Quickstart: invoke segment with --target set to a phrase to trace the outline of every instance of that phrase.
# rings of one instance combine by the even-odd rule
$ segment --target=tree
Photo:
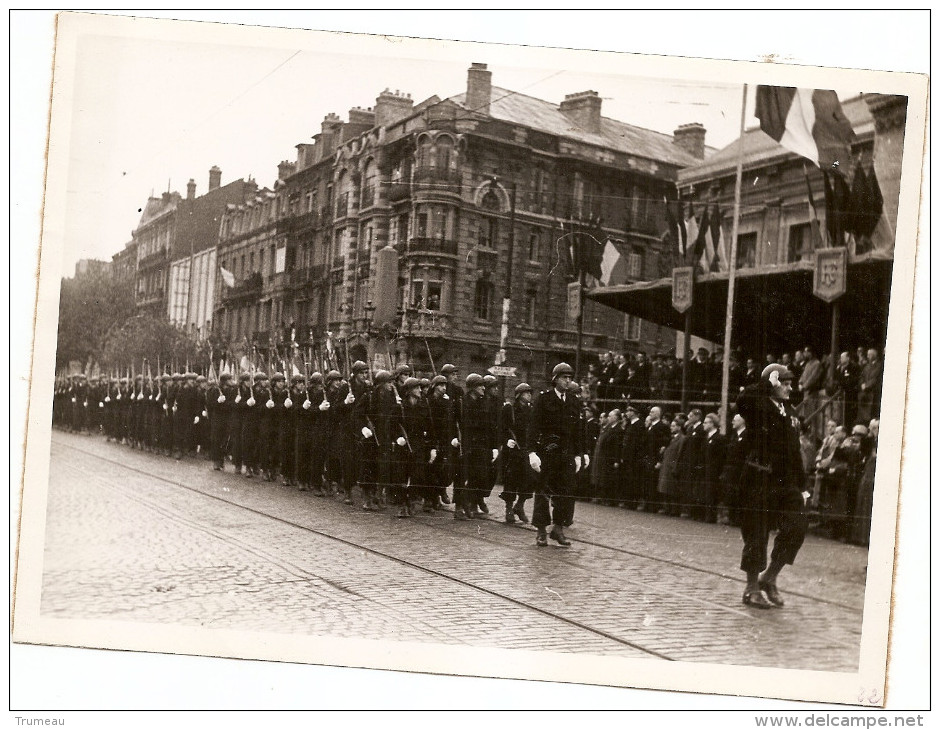
[[[102,350],[105,337],[115,322],[122,322],[135,311],[133,280],[115,280],[107,273],[90,273],[71,279],[63,279],[60,288],[59,316],[56,361],[56,369],[65,368],[72,360],[86,363],[91,359],[95,359]]]
[[[208,370],[210,345],[169,322],[166,318],[141,314],[129,318],[113,327],[107,334],[101,353],[101,360],[104,367],[119,372],[142,369],[146,360],[153,375],[159,374],[157,370],[182,372],[187,366],[190,370],[203,371]]]

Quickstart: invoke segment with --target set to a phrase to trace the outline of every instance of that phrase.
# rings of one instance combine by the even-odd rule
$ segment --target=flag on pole
[[[698,240],[699,230],[699,226],[696,219],[692,202],[690,201],[688,207],[688,213],[684,222],[687,239],[686,252],[691,244],[692,249],[692,255],[697,258],[702,253],[695,251],[695,245]]]
[[[226,286],[230,288],[235,286],[235,279],[234,274],[223,267],[220,267],[220,273],[223,281]]]
[[[850,197],[850,206],[852,213],[847,229],[857,237],[864,236],[871,236],[877,225],[883,210],[883,199],[874,169],[868,174],[860,163],[855,172]]]
[[[711,263],[711,270],[716,270],[723,273],[728,271],[728,258],[725,239],[723,235],[722,218],[722,214],[717,202],[709,216],[709,229],[711,244],[715,252],[715,261]]]
[[[755,114],[760,121],[761,129],[784,147],[808,159],[825,171],[845,165],[850,160],[850,145],[856,138],[851,124],[845,116],[835,91],[829,90],[768,86],[757,86]]]
[[[811,243],[813,250],[824,247],[823,240],[818,214],[813,193],[809,179],[808,171],[804,163],[804,176],[807,188],[811,235],[812,239]]]
[[[682,213],[682,204],[680,199],[677,206],[678,216],[674,209],[673,204],[664,198],[668,231],[669,236],[675,238],[676,247],[679,254],[684,257],[686,254],[688,235],[685,226],[685,222]]]
[[[603,247],[603,253],[601,261],[599,282],[604,286],[609,286],[622,284],[626,282],[628,270],[626,258],[621,254],[619,249],[609,237]]]
[[[826,226],[829,237],[829,247],[840,247],[845,245],[845,234],[848,230],[846,226],[849,218],[850,192],[845,180],[840,173],[831,173],[823,171],[826,211]]]

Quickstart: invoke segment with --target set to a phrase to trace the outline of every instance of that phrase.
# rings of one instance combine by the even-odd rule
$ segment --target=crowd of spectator
[[[689,413],[677,412],[682,388],[682,360],[672,353],[630,356],[607,353],[581,383],[582,393],[591,395],[585,406],[585,426],[592,459],[591,468],[581,473],[581,498],[611,505],[703,521],[738,525],[737,490],[743,458],[743,435],[747,425],[741,415],[734,413],[726,433],[722,435],[716,405],[720,397],[723,352],[700,349],[690,358],[687,378]],[[758,381],[766,364],[781,363],[793,372],[795,384],[791,400],[802,423],[801,440],[810,514],[834,539],[868,545],[883,370],[880,352],[874,348],[842,352],[831,379],[828,357],[819,358],[811,346],[778,357],[769,353],[761,362],[734,352],[730,359],[729,398],[732,408],[739,393]]]

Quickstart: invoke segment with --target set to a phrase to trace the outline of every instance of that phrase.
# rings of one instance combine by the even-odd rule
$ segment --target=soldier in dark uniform
[[[495,449],[499,449],[499,419],[501,411],[501,399],[499,393],[499,382],[497,378],[489,373],[483,376],[484,386],[484,399],[485,409],[488,415],[488,424],[491,431],[490,441]],[[489,510],[485,500],[491,495],[497,479],[499,468],[498,457],[491,462],[484,487],[477,498],[476,507],[485,514],[489,514]]]
[[[103,426],[107,443],[115,439],[115,415],[116,403],[114,399],[117,383],[117,379],[112,377],[107,380],[105,392],[103,400],[104,404],[104,409]]]
[[[184,376],[182,384],[178,387],[174,401],[174,437],[175,457],[178,461],[184,456],[189,454],[192,446],[192,430],[197,414],[196,374],[188,371]]]
[[[283,486],[294,486],[297,478],[299,457],[297,423],[298,415],[306,398],[303,375],[297,373],[292,376],[290,387],[279,406],[281,410],[279,422],[278,440],[280,452],[280,464]]]
[[[143,379],[143,375],[136,375],[134,379],[130,402],[129,437],[129,441],[132,448],[139,449],[143,449],[143,426],[144,416]]]
[[[314,373],[310,379],[309,399],[313,406],[305,413],[310,420],[310,426],[307,457],[310,463],[310,484],[316,496],[328,496],[324,484],[324,471],[329,444],[330,422],[330,403],[326,396],[323,377],[322,373]]]
[[[740,567],[747,574],[747,585],[742,600],[747,605],[761,608],[782,607],[784,602],[776,586],[777,576],[785,565],[792,564],[804,540],[806,529],[804,506],[809,493],[805,491],[805,479],[800,449],[798,422],[788,401],[792,387],[793,374],[784,366],[772,363],[763,369],[759,384],[746,388],[737,402],[737,409],[747,423],[745,457],[741,479],[742,533],[744,545]],[[767,561],[767,548],[770,532],[777,529],[769,565]]]
[[[260,423],[260,407],[255,394],[256,384],[259,379],[260,373],[256,373],[253,378],[250,374],[240,388],[241,404],[242,408],[240,421],[241,433],[240,449],[241,453],[241,460],[244,465],[246,478],[252,478],[260,473],[258,458],[258,439]]]
[[[529,523],[524,508],[524,502],[532,495],[531,472],[527,456],[530,449],[529,435],[532,413],[532,387],[524,382],[516,386],[514,393],[514,401],[503,405],[499,420],[502,475],[503,490],[499,496],[505,503],[505,521],[509,524],[515,523],[517,517],[522,523]]]
[[[363,361],[356,361],[353,366],[350,387],[354,399],[351,426],[354,433],[354,442],[358,457],[357,479],[363,496],[363,509],[369,511],[377,507],[375,502],[376,464],[378,449],[375,432],[375,426],[372,422],[369,410],[371,406],[371,386],[369,379],[368,366]]]
[[[640,418],[638,407],[628,403],[624,409],[624,427],[621,454],[621,465],[620,469],[621,479],[620,498],[624,506],[634,509],[644,510],[645,474],[645,467],[648,455],[648,445],[645,424]]]
[[[258,467],[262,478],[270,483],[276,478],[277,462],[277,451],[276,444],[277,430],[276,415],[277,405],[270,387],[270,382],[266,373],[261,372],[256,376],[255,385],[255,397],[258,403]]]
[[[159,417],[154,405],[154,399],[159,387],[159,382],[157,378],[145,377],[143,390],[144,394],[142,424],[142,436],[143,448],[149,452],[155,452],[155,431],[158,429]]]
[[[381,370],[375,374],[372,388],[369,392],[364,407],[358,413],[357,423],[365,442],[375,442],[372,473],[363,474],[369,481],[360,482],[365,496],[365,510],[382,509],[382,492],[389,484],[391,478],[392,432],[398,430],[395,424],[400,424],[400,410],[394,385],[392,372]]]
[[[173,439],[173,415],[171,410],[174,388],[171,375],[163,374],[160,378],[160,385],[158,389],[158,395],[155,399],[155,406],[158,410],[157,447],[160,454],[167,456],[171,454]]]
[[[448,450],[449,477],[454,489],[453,501],[456,506],[456,491],[464,488],[465,479],[462,458],[462,449],[459,444],[462,427],[460,421],[463,409],[462,404],[464,392],[458,381],[459,376],[457,368],[451,364],[445,364],[441,369],[441,373],[447,380],[444,397],[450,403],[448,431],[452,434],[451,445]]]
[[[459,520],[462,511],[464,517],[472,518],[480,516],[479,503],[484,500],[489,483],[492,466],[498,454],[496,442],[496,435],[491,425],[491,418],[485,394],[485,383],[483,377],[475,373],[471,373],[466,380],[467,393],[463,400],[463,410],[460,420],[462,431],[461,445],[463,453],[465,480],[462,500],[455,494],[456,515]]]
[[[211,454],[214,465],[214,469],[220,471],[224,470],[224,464],[231,432],[231,421],[237,395],[237,388],[234,384],[232,375],[226,372],[221,374],[218,385],[210,388],[207,394],[207,410],[209,414],[211,437]]]
[[[335,496],[342,492],[345,503],[352,504],[351,493],[354,481],[351,477],[351,471],[347,469],[346,460],[348,449],[346,448],[350,435],[349,423],[355,398],[350,398],[351,391],[348,384],[338,370],[332,370],[327,373],[326,396],[330,406],[328,413],[328,441],[326,453],[326,474],[329,490]]]
[[[72,430],[75,432],[87,432],[88,427],[87,418],[89,389],[85,374],[77,374],[73,387],[71,400],[72,412]]]
[[[721,476],[723,499],[724,505],[727,509],[727,524],[738,527],[741,525],[740,510],[740,480],[746,455],[744,451],[747,445],[746,424],[741,414],[737,413],[732,418],[731,429],[728,434],[727,454]],[[726,522],[719,518],[719,522]]]
[[[421,393],[421,381],[416,378],[408,378],[401,387],[402,395],[400,433],[396,438],[393,448],[396,459],[403,467],[394,480],[399,492],[398,496],[401,505],[398,517],[413,517],[413,501],[420,499],[426,511],[431,511],[430,500],[426,471],[430,456],[427,433],[430,427],[428,407]]]
[[[117,416],[118,442],[124,444],[129,443],[130,437],[130,433],[128,425],[130,418],[132,391],[131,384],[128,377],[122,377],[119,382],[119,387],[117,397]]]
[[[718,506],[722,499],[721,474],[725,463],[727,448],[726,438],[719,432],[719,417],[715,413],[710,413],[705,416],[703,423],[706,437],[704,452],[704,467],[702,485],[701,501],[704,506],[704,521],[710,523],[717,523]]]
[[[672,439],[672,435],[668,424],[662,420],[662,412],[660,406],[653,406],[650,410],[647,429],[647,453],[644,466],[645,470],[645,504],[647,511],[658,512],[666,512],[666,505],[660,502],[660,497],[658,491],[658,484],[663,454]]]
[[[573,522],[575,482],[576,473],[582,468],[584,451],[580,438],[580,402],[566,393],[574,375],[573,369],[567,363],[559,363],[552,371],[552,388],[539,394],[533,405],[532,426],[529,447],[529,460],[531,468],[540,475],[536,485],[532,523],[537,529],[537,546],[545,546],[549,536],[561,546],[570,546],[570,542],[564,534],[563,525]],[[546,536],[546,527],[553,524],[550,534]]]
[[[196,416],[194,420],[193,435],[193,451],[201,455],[203,459],[210,459],[210,450],[209,439],[210,427],[207,401],[209,386],[208,377],[199,374],[196,378]]]
[[[437,509],[450,502],[447,493],[447,486],[451,481],[447,454],[454,436],[450,429],[452,423],[450,413],[450,401],[445,397],[447,380],[443,375],[437,375],[430,382],[429,393],[426,400],[429,418],[429,431],[428,435],[430,454],[430,462],[426,470],[427,479],[430,490],[429,497],[432,508]]]

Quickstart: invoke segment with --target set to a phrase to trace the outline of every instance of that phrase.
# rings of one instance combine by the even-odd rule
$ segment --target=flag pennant
[[[709,232],[711,243],[715,253],[715,259],[711,265],[711,271],[716,270],[723,273],[728,271],[728,258],[725,239],[723,235],[722,220],[722,213],[716,203],[709,217]]]
[[[600,267],[601,271],[601,275],[598,279],[602,285],[609,286],[622,284],[626,282],[628,270],[626,258],[621,254],[619,249],[612,240],[608,238],[603,248],[603,254]]]
[[[829,235],[829,247],[840,247],[845,245],[846,223],[849,219],[850,191],[844,179],[840,173],[823,171],[826,211],[826,228]]]
[[[220,267],[220,272],[222,279],[224,283],[227,287],[231,288],[235,286],[235,279],[234,274],[223,267]]]
[[[681,199],[677,203],[672,203],[664,198],[667,225],[668,229],[667,235],[671,238],[675,240],[676,249],[683,258],[686,254],[688,237],[684,219],[682,213],[682,206]]]
[[[760,121],[761,129],[780,144],[795,153],[808,159],[825,171],[846,165],[850,158],[850,146],[856,137],[851,124],[845,116],[835,91],[829,90],[768,86],[757,86],[755,114]]]
[[[869,175],[860,163],[856,169],[851,190],[849,206],[852,214],[845,229],[857,237],[871,236],[877,225],[883,210],[883,198],[873,169]]]
[[[688,212],[684,224],[687,238],[686,253],[690,251],[694,259],[702,254],[695,250],[695,245],[698,240],[699,230],[699,226],[696,219],[692,202],[690,201],[688,207]]]

